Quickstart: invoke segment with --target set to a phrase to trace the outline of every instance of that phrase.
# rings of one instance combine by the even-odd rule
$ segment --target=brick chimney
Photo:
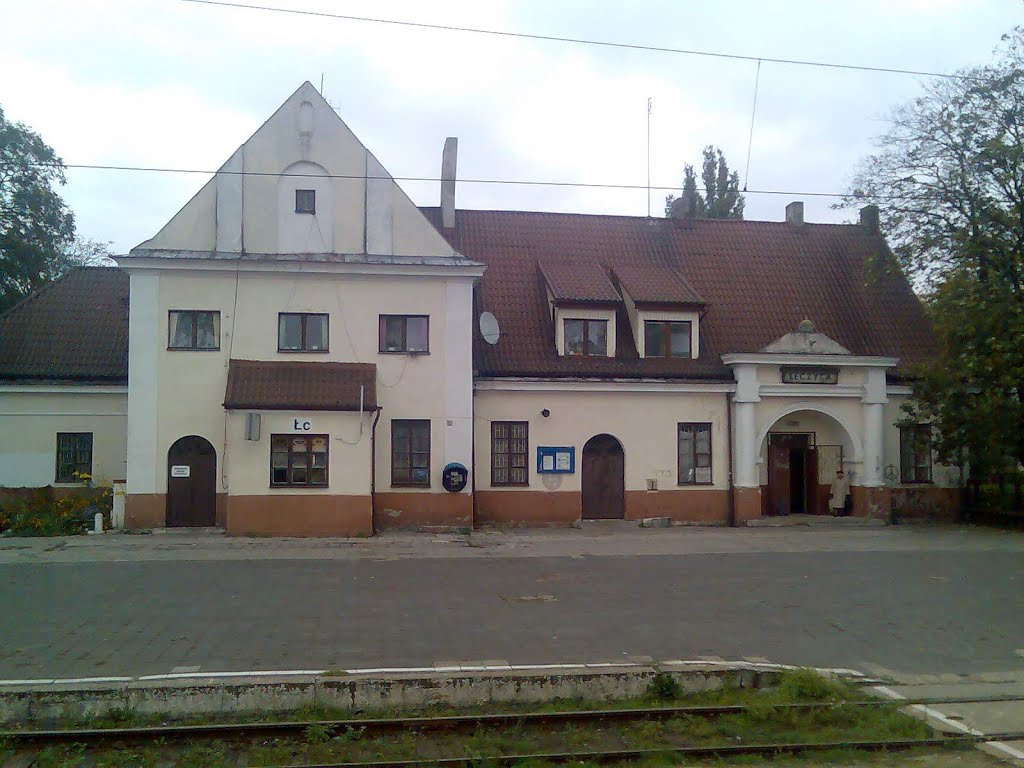
[[[455,201],[458,139],[454,137],[448,137],[445,142],[442,156],[441,177],[441,192],[440,203],[443,229],[453,229],[455,225]]]
[[[787,205],[785,211],[785,218],[788,225],[801,228],[804,224],[804,203],[801,201],[794,201]]]
[[[874,205],[867,205],[860,209],[860,224],[868,229],[869,233],[880,233],[880,220],[878,207]]]
[[[695,217],[693,212],[688,205],[686,199],[680,197],[673,200],[670,210],[671,218],[679,225],[687,227],[691,227]]]

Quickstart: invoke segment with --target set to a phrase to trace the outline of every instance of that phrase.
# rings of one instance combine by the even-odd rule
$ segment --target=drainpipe
[[[373,528],[376,508],[375,503],[376,454],[375,447],[375,437],[376,429],[382,409],[378,407],[375,414],[371,429],[371,487],[370,491],[371,511],[371,528]]]
[[[728,447],[728,463],[727,467],[728,489],[728,513],[727,522],[730,527],[736,527],[733,468],[733,443],[732,410],[732,401],[733,397],[731,392],[726,392],[727,437]]]

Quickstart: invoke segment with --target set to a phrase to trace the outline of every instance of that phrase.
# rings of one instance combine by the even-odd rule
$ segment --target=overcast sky
[[[752,62],[506,38],[200,5],[175,0],[1,0],[5,31],[0,57],[0,102],[9,119],[24,122],[40,133],[68,163],[215,169],[306,79],[318,86],[345,121],[394,176],[438,176],[444,137],[459,136],[459,177],[646,184],[647,98],[654,98],[651,122],[652,185],[678,185],[685,161],[699,165],[702,146],[716,143],[752,190],[844,191],[858,158],[869,151],[892,105],[918,94],[921,79],[909,76],[762,63],[749,173],[744,176],[756,67]],[[946,72],[988,61],[1001,35],[1024,19],[1021,0],[701,0],[252,0],[261,5],[762,56]],[[198,175],[69,169],[64,195],[77,217],[79,233],[125,251],[155,233],[206,180]],[[545,210],[646,215],[646,192],[463,184],[458,187],[458,207]],[[792,196],[747,196],[747,219],[779,219]],[[805,197],[808,221],[843,221],[853,214],[829,210],[829,200]],[[438,184],[402,183],[417,204],[437,205]],[[665,192],[651,193],[652,213],[662,215]]]

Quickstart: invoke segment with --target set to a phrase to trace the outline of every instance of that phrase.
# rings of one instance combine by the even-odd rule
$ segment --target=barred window
[[[491,422],[491,486],[528,486],[528,422]]]
[[[712,476],[711,423],[679,423],[678,428],[678,485],[687,485],[712,484]]]
[[[55,482],[62,483],[72,483],[81,481],[81,475],[92,475],[92,467],[93,433],[57,433],[56,464]]]
[[[932,464],[931,427],[926,424],[900,427],[900,447],[901,483],[932,483]]]

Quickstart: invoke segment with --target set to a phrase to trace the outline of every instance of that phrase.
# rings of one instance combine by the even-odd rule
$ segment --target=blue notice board
[[[571,446],[555,447],[537,446],[537,457],[536,472],[543,474],[570,474],[575,473],[575,448]]]

